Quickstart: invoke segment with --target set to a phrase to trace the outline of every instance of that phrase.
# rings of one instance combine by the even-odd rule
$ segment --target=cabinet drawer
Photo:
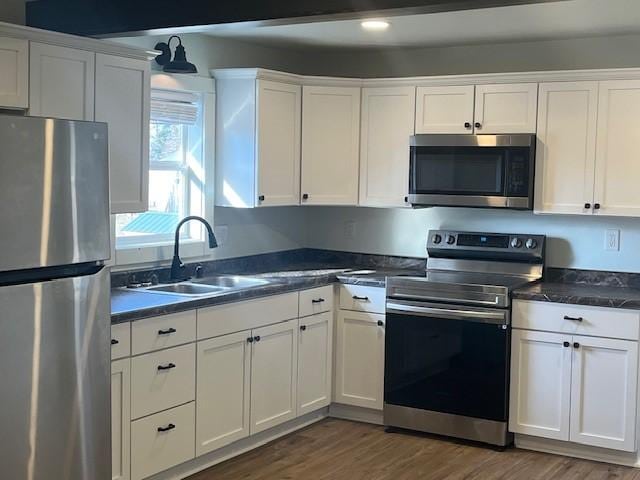
[[[196,310],[190,311],[139,320],[132,323],[132,354],[136,355],[179,345],[195,341],[196,333]]]
[[[333,285],[301,291],[299,294],[299,317],[304,317],[320,313],[332,311],[333,307]]]
[[[130,356],[131,352],[131,325],[128,321],[127,323],[116,324],[111,326],[111,359],[113,360],[125,357]]]
[[[157,473],[194,458],[195,454],[195,413],[194,402],[132,422],[131,433],[132,463],[131,461],[132,480],[139,480]]]
[[[532,330],[538,330],[591,336],[638,340],[640,324],[640,311],[600,307],[583,306],[546,302],[524,301],[516,300],[513,304],[512,319],[513,327]]]
[[[259,299],[222,305],[198,310],[197,333],[198,340],[214,337],[245,330],[249,330],[298,317],[298,292],[285,294]]]
[[[340,285],[340,308],[346,310],[365,311],[375,313],[385,313],[385,288],[354,285]]]
[[[132,418],[137,418],[176,406],[191,401],[195,399],[195,344],[191,344],[140,356],[132,359],[131,389],[132,393]]]

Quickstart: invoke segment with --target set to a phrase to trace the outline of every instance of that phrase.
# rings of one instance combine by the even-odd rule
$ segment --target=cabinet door
[[[107,122],[109,130],[109,151],[111,206],[111,213],[129,213],[146,211],[148,203],[149,150],[150,96],[150,67],[147,61],[124,58],[110,55],[96,54],[95,121]]]
[[[90,121],[94,121],[95,57],[95,53],[81,50],[37,43],[30,43],[30,66],[29,115],[38,116]]]
[[[358,200],[359,145],[360,137],[360,88],[328,87],[303,87],[302,168],[302,204],[317,205],[356,205]]]
[[[260,206],[299,205],[300,171],[301,86],[262,80],[257,80],[257,198],[256,205]]]
[[[415,129],[417,134],[430,133],[452,134],[459,133],[473,133],[474,105],[474,86],[443,86],[439,87],[418,87],[416,95],[416,114]]]
[[[0,37],[0,108],[28,108],[28,89],[29,91],[28,60],[29,56],[27,40]]]
[[[522,83],[518,84],[477,85],[475,91],[475,99],[474,126],[476,134],[501,134],[536,133],[536,119],[538,87],[538,83]]]
[[[130,476],[130,427],[131,423],[130,410],[130,359],[127,358],[112,362],[111,367],[111,418],[112,452],[112,480],[129,480]]]
[[[640,125],[640,80],[628,80],[626,81],[606,81],[600,83],[599,95],[595,184],[595,202],[601,207],[595,209],[594,213],[605,215],[640,216],[640,195],[638,195],[638,186],[640,182]]]
[[[415,87],[391,87],[387,88],[363,88],[362,94],[361,144],[360,161],[360,206],[403,206],[407,205],[404,199],[408,192],[409,174],[409,140],[415,129]]]
[[[593,192],[595,165],[598,82],[558,82],[540,84],[539,98],[536,161],[536,178],[535,209],[536,213],[590,214],[593,203]]]
[[[292,419],[296,416],[297,351],[298,343],[298,319],[253,330],[253,334],[251,370],[251,434],[257,433]]]
[[[513,432],[560,440],[569,440],[569,431],[571,368],[571,336],[557,334],[513,329],[512,336],[509,430]]]
[[[340,310],[337,322],[336,367],[336,402],[351,405],[381,410],[383,406],[384,354],[384,315]]]
[[[199,342],[197,349],[197,382],[196,415],[198,421],[196,427],[196,455],[198,456],[217,449],[249,435],[251,346],[247,339],[251,338],[251,331],[245,331]]]
[[[332,311],[299,319],[298,364],[297,402],[297,415],[299,416],[329,405],[331,400],[332,342],[332,331],[333,316]]]
[[[637,342],[591,337],[573,336],[573,360],[571,402],[571,427],[570,440],[578,443],[631,452],[635,451],[638,349]]]

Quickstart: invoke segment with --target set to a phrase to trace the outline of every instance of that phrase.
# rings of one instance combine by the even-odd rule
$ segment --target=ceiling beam
[[[256,25],[272,25],[316,21],[360,18],[364,16],[414,14],[419,14],[525,4],[550,2],[567,0],[278,0],[81,0],[33,0],[27,2],[27,25],[39,28],[80,35],[103,37],[137,34],[152,34],[197,31],[211,25],[252,22]]]

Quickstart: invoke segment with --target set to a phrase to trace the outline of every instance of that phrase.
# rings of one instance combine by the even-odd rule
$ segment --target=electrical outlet
[[[619,251],[620,234],[620,230],[614,229],[609,229],[611,230],[606,230],[605,235],[605,250],[610,251]]]
[[[350,240],[354,240],[356,233],[356,223],[353,221],[347,221],[344,228],[345,232],[345,237]]]
[[[224,245],[227,241],[228,233],[228,226],[226,225],[219,225],[214,227],[214,232],[219,247]]]

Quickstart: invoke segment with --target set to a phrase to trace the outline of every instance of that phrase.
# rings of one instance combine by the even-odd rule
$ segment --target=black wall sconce
[[[155,58],[156,63],[163,66],[163,71],[169,73],[176,73],[191,74],[198,73],[196,66],[194,64],[187,61],[185,48],[183,47],[180,36],[175,35],[170,37],[167,43],[162,42],[155,44],[155,50],[163,52]],[[175,49],[175,53],[172,59],[170,44],[173,39],[178,39],[178,44]]]

